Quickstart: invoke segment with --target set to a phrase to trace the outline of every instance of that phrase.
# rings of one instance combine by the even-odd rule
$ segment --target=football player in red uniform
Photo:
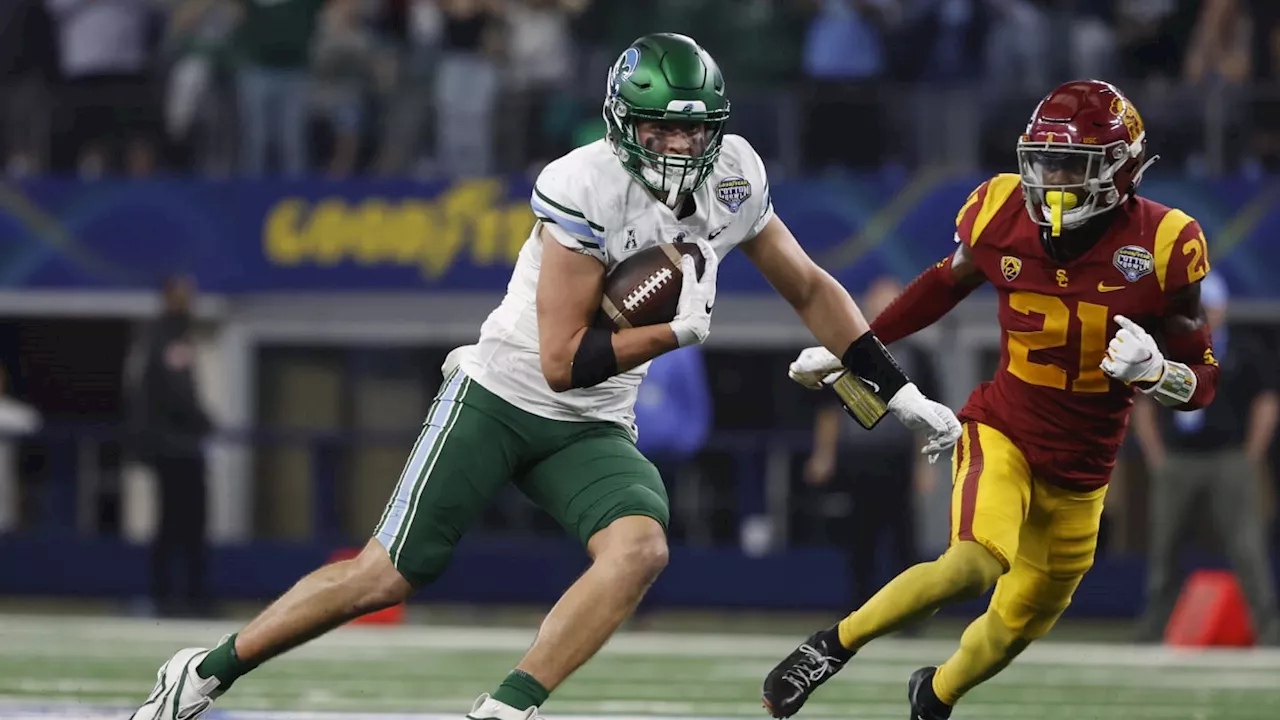
[[[762,700],[774,717],[789,717],[865,643],[933,614],[943,605],[976,598],[996,586],[988,610],[964,631],[958,651],[938,668],[925,667],[912,674],[907,687],[914,719],[943,720],[964,694],[998,672],[1057,622],[1093,561],[1104,497],[1135,393],[1141,391],[1173,409],[1205,407],[1214,397],[1218,371],[1199,298],[1199,281],[1210,271],[1205,237],[1197,222],[1181,211],[1136,196],[1143,173],[1149,165],[1143,121],[1132,103],[1114,86],[1097,80],[1060,85],[1040,102],[1017,146],[1020,174],[1000,174],[977,187],[957,214],[955,252],[920,275],[871,325],[876,335],[889,344],[934,323],[983,282],[991,282],[998,293],[1003,352],[994,379],[977,387],[958,416],[965,430],[954,452],[950,546],[939,559],[909,568],[841,622],[808,638],[766,677]],[[831,354],[811,347],[791,365],[793,380],[820,388],[841,365]]]

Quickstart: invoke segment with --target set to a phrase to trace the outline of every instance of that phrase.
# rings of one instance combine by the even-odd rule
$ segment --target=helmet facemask
[[[713,170],[722,148],[725,121],[729,110],[707,112],[701,101],[673,101],[668,109],[656,111],[631,107],[622,97],[613,96],[606,99],[603,112],[606,124],[608,141],[628,172],[660,196],[670,206],[674,207],[679,198],[695,191],[704,183]],[[694,123],[703,122],[703,148],[698,155],[665,154],[648,148],[640,140],[637,128],[644,121]]]
[[[1032,219],[1042,226],[1050,227],[1055,238],[1065,229],[1076,229],[1090,219],[1114,209],[1128,198],[1128,187],[1123,194],[1117,186],[1117,174],[1142,154],[1142,143],[1117,142],[1106,146],[1094,146],[1071,143],[1020,141],[1017,152],[1025,200]]]

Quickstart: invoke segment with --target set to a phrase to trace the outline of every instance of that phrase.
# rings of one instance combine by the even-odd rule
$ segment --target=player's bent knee
[[[399,604],[405,601],[412,595],[414,587],[394,565],[386,551],[376,539],[370,541],[356,558],[350,561],[348,570],[343,581],[361,590],[356,605],[357,609],[363,612],[372,612]]]
[[[669,561],[669,552],[664,530],[655,519],[645,516],[630,516],[620,518],[598,533],[589,543],[589,549],[596,562],[613,565],[627,574],[643,581],[651,581],[661,573]]]
[[[993,587],[1005,570],[1004,566],[996,556],[984,546],[975,542],[964,541],[956,544],[947,551],[938,562],[942,567],[948,584],[956,590],[959,599],[972,599],[980,597]]]
[[[650,582],[658,576],[665,568],[669,561],[669,551],[665,538],[648,536],[634,541],[621,548],[616,558],[616,562],[630,574],[646,582]]]
[[[982,632],[977,634],[978,639],[995,651],[995,655],[1006,657],[1015,657],[1028,647],[1035,638],[1029,637],[1025,634],[1023,627],[1012,624],[998,612],[988,611],[983,617]]]
[[[455,546],[461,534],[448,513],[438,508],[422,508],[414,517],[413,526],[400,529],[397,533],[379,533],[370,543],[381,552],[375,553],[414,589],[429,585],[441,576],[451,563]]]

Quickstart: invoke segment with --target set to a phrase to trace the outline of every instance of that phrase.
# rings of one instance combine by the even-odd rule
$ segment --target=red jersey
[[[998,292],[1002,347],[999,366],[992,380],[977,387],[957,417],[984,423],[1004,433],[1023,451],[1036,477],[1063,487],[1087,490],[1107,483],[1125,433],[1135,389],[1105,376],[1099,366],[1117,327],[1113,316],[1123,315],[1151,330],[1159,330],[1169,296],[1208,273],[1207,245],[1199,224],[1183,212],[1140,197],[1114,210],[1118,215],[1098,244],[1079,258],[1062,264],[1050,258],[1040,243],[1041,228],[1028,215],[1018,175],[1002,173],[974,190],[958,215],[956,241],[966,243],[974,263]]]

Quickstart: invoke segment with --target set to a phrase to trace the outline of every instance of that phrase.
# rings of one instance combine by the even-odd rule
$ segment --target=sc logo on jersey
[[[1120,248],[1113,254],[1113,264],[1124,276],[1130,282],[1134,282],[1144,276],[1153,272],[1154,260],[1151,252],[1141,246],[1129,245]]]
[[[1022,261],[1017,257],[1005,255],[1001,259],[1000,266],[1002,274],[1006,281],[1011,282],[1017,278],[1022,268]]]
[[[716,198],[732,212],[736,213],[743,203],[751,197],[752,191],[750,183],[744,178],[735,176],[719,181],[715,188]]]

